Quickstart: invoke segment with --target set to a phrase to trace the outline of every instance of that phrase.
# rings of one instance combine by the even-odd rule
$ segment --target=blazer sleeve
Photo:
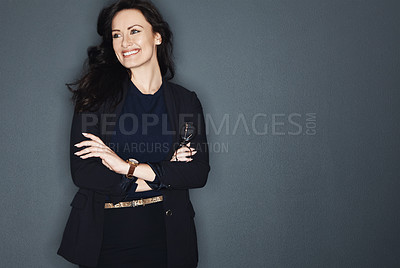
[[[165,188],[170,189],[186,189],[203,187],[206,183],[210,169],[209,162],[209,156],[204,118],[202,106],[196,94],[193,91],[189,102],[189,106],[185,106],[184,113],[185,117],[184,121],[178,123],[178,127],[181,127],[185,121],[192,121],[196,129],[196,134],[191,141],[191,147],[193,147],[197,150],[196,154],[192,156],[193,160],[189,162],[172,162],[167,159],[167,160],[155,163],[148,163],[155,173],[156,175],[157,187],[153,184],[154,189],[161,189]]]
[[[111,196],[122,196],[125,192],[127,187],[123,185],[126,184],[123,180],[123,176],[112,171],[103,165],[101,159],[97,157],[94,157],[86,159],[82,159],[78,156],[74,155],[74,153],[82,149],[74,146],[76,144],[87,139],[82,134],[82,132],[90,133],[102,138],[102,134],[100,130],[100,113],[79,113],[75,112],[73,117],[70,138],[70,168],[72,177],[74,184],[80,188],[84,188],[93,190],[97,192]]]

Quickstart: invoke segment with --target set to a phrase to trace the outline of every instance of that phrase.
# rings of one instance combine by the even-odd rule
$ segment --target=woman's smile
[[[133,50],[128,50],[122,51],[123,57],[126,58],[132,56],[132,55],[136,55],[140,50],[141,49],[131,49]]]

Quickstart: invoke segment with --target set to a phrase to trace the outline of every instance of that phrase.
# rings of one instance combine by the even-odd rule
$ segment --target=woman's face
[[[146,20],[141,11],[134,9],[128,9],[117,12],[112,21],[112,27],[113,49],[119,61],[125,68],[129,68],[133,72],[136,68],[143,67],[158,67],[156,48],[157,45],[161,44],[161,35],[158,33],[153,33],[151,24]]]

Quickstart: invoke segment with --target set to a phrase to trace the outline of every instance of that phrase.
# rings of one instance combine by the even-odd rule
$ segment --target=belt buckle
[[[133,200],[132,203],[132,207],[135,207],[143,205],[144,207],[144,202],[142,197],[140,200]]]

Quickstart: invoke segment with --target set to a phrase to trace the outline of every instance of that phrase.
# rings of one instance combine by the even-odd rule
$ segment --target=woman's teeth
[[[129,56],[133,54],[135,54],[139,52],[139,50],[134,50],[127,52],[123,53],[124,56]]]

